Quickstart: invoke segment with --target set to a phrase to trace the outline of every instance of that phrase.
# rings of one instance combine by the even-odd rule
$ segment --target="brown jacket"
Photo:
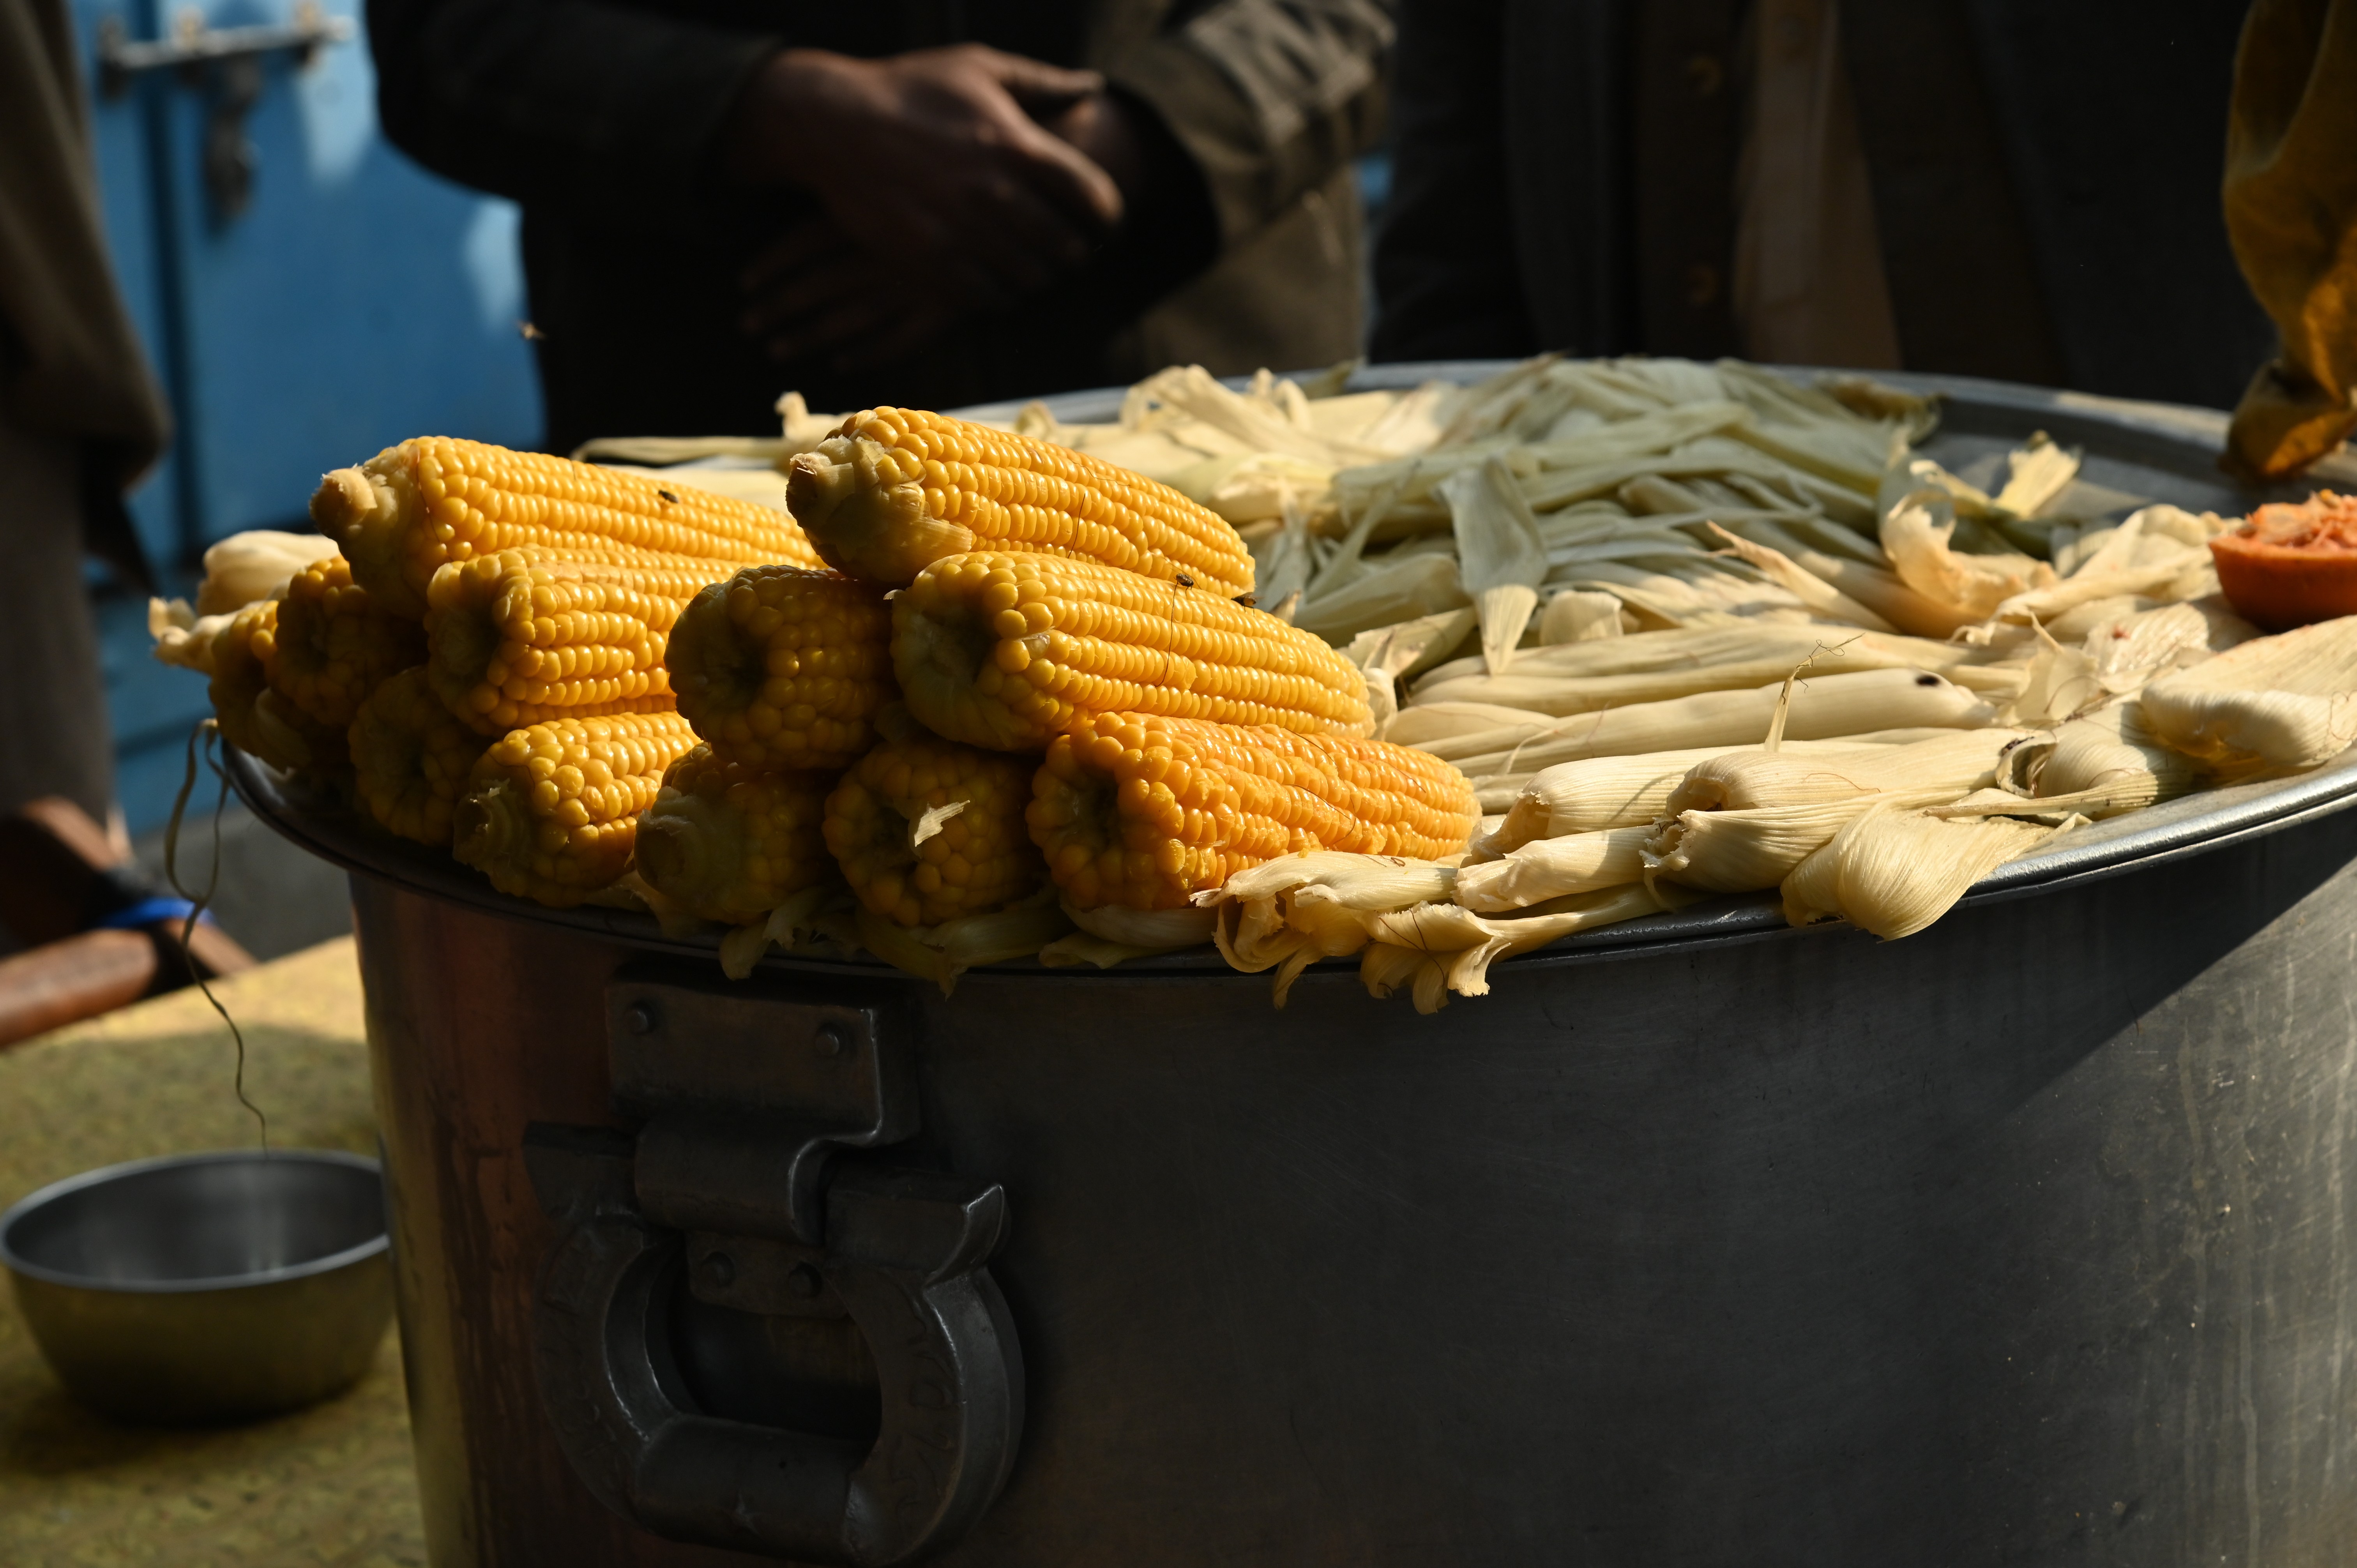
[[[64,0],[0,0],[0,416],[27,430],[75,440],[81,446],[86,528],[92,549],[136,579],[145,571],[119,498],[159,456],[169,437],[169,414],[116,290],[102,225],[81,73]]]
[[[392,140],[432,169],[523,203],[525,260],[554,447],[601,434],[765,429],[778,392],[797,388],[818,408],[890,401],[940,406],[1127,379],[1177,359],[1227,371],[1321,364],[1356,352],[1361,337],[1359,211],[1348,161],[1370,144],[1380,123],[1393,0],[889,0],[865,5],[801,0],[378,0],[369,10],[383,123]],[[793,197],[748,197],[710,178],[713,140],[745,76],[779,47],[805,44],[865,57],[967,39],[1066,65],[1095,67],[1160,123],[1167,174],[1089,273],[1049,299],[963,328],[893,371],[845,377],[818,364],[775,364],[735,329],[737,270],[756,248],[811,211]]]

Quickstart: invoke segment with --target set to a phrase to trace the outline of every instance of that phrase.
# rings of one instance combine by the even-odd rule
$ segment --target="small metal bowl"
[[[0,1263],[11,1273],[16,1301],[47,1359],[72,1393],[106,1413],[131,1422],[180,1426],[254,1417],[308,1405],[350,1386],[370,1368],[393,1306],[381,1169],[376,1161],[328,1150],[269,1153],[224,1152],[132,1162],[90,1172],[42,1188],[0,1216]]]

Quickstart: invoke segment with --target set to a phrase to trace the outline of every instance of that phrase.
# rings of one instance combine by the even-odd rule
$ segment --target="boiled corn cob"
[[[627,567],[583,566],[535,558],[523,552],[506,552],[444,565],[429,584],[425,628],[433,688],[451,712],[486,736],[554,717],[665,710],[673,705],[664,658],[669,634],[687,600],[709,582],[709,569],[657,568],[643,576]]]
[[[1030,761],[922,736],[879,744],[845,774],[825,803],[824,840],[862,906],[903,926],[925,926],[999,908],[1035,891],[1044,879],[1044,865],[1024,825],[1034,768]]]
[[[1176,908],[1236,872],[1298,850],[1333,849],[1435,859],[1459,853],[1479,819],[1470,787],[1454,768],[1421,754],[1370,740],[1134,714],[1086,714],[1053,741],[1037,776],[1027,817],[1032,840],[1046,853],[1050,875],[1073,907]]]
[[[825,799],[835,779],[826,772],[767,770],[719,759],[708,745],[698,745],[671,764],[654,802],[638,819],[635,869],[650,886],[699,918],[743,925],[760,919],[796,893],[834,880],[835,873],[821,834]]]
[[[926,567],[893,604],[892,659],[909,710],[924,725],[948,738],[1003,750],[1031,750],[1091,716],[1123,712],[1243,725],[1270,725],[1304,733],[1366,733],[1372,727],[1365,679],[1358,668],[1318,639],[1214,594],[1079,560],[985,552],[944,558]]]
[[[896,696],[889,663],[890,614],[878,589],[827,571],[767,564],[748,568],[698,593],[672,630],[666,653],[672,689],[681,713],[723,760],[776,768],[839,768],[847,766],[873,746],[875,715]]]
[[[485,872],[500,891],[530,897],[550,907],[565,908],[609,886],[630,867],[638,815],[655,801],[668,766],[694,746],[694,733],[677,714],[644,714],[552,721],[511,731],[492,745],[477,762],[455,811],[454,854],[462,862]]]
[[[441,565],[521,546],[538,546],[581,564],[628,564],[692,569],[698,561],[818,564],[816,554],[791,517],[774,509],[715,494],[682,483],[620,473],[566,459],[446,437],[416,437],[324,478],[311,502],[311,516],[353,563],[355,577],[390,610],[422,618],[431,578]]]
[[[269,686],[269,669],[279,603],[265,599],[231,616],[213,636],[208,658],[209,694],[222,736],[235,747],[283,770],[339,773],[350,764],[342,733],[303,713]]]
[[[280,599],[274,625],[255,633],[271,645],[264,658],[271,687],[321,725],[336,730],[348,726],[362,701],[384,678],[423,661],[425,637],[414,621],[389,614],[352,577],[349,562],[332,555],[293,574]]]
[[[349,731],[349,744],[360,803],[378,823],[397,835],[428,844],[447,845],[452,840],[455,804],[488,743],[445,707],[435,693],[426,670],[422,666],[402,671],[381,683],[360,706]]]
[[[1187,579],[1206,594],[1232,599],[1254,586],[1253,561],[1233,527],[1219,515],[1166,486],[1060,446],[929,413],[886,407],[851,415],[837,434],[791,461],[789,503],[826,562],[853,575],[888,586],[906,585],[929,564],[944,556],[990,549],[1071,556],[1162,579]]]

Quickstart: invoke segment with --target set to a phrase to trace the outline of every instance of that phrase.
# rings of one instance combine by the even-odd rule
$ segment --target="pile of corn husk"
[[[1447,863],[1316,852],[1262,865],[1199,897],[1222,955],[1240,972],[1272,972],[1277,1003],[1308,963],[1355,955],[1373,995],[1405,989],[1422,1011],[1486,991],[1494,963],[1577,933],[1730,894],[1775,893],[1792,925],[1841,919],[1890,940],[1930,926],[1988,871],[2087,822],[2213,786],[2317,766],[2357,739],[2357,620],[2265,639],[2224,605],[2206,545],[2233,522],[2084,482],[2078,455],[2041,436],[1961,475],[1916,450],[1938,423],[1935,401],[1852,376],[1803,382],[1744,363],[1546,357],[1471,385],[1347,393],[1341,373],[1298,384],[1263,374],[1237,392],[1197,368],[1172,368],[1131,389],[1115,423],[1066,425],[1033,404],[1016,425],[1168,482],[1234,522],[1254,551],[1259,604],[1345,649],[1368,673],[1389,739],[1447,757],[1469,774],[1491,816],[1468,853]]]

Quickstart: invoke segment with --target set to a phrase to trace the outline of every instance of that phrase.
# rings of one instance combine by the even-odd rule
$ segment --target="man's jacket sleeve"
[[[428,167],[461,183],[522,200],[563,199],[672,186],[699,167],[744,81],[783,41],[589,0],[371,0],[368,12],[383,127],[391,141]]]

